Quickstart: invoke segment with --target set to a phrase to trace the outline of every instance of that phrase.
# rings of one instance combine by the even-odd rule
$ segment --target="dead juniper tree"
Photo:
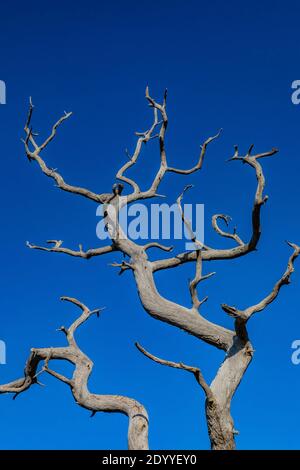
[[[122,413],[128,416],[129,420],[128,433],[128,449],[148,450],[148,417],[147,412],[143,406],[135,400],[124,396],[112,395],[103,395],[91,393],[88,388],[88,381],[93,369],[93,363],[89,357],[81,351],[74,336],[77,329],[95,313],[99,318],[101,309],[91,310],[77,299],[68,297],[61,297],[61,300],[69,302],[79,307],[82,311],[81,315],[75,320],[69,328],[63,326],[58,329],[65,334],[69,346],[63,347],[32,348],[24,370],[24,377],[4,385],[0,385],[0,394],[12,393],[14,399],[21,393],[29,389],[33,385],[38,383],[38,376],[42,373],[47,373],[69,386],[75,401],[78,405],[92,412],[91,417],[98,412],[115,412]],[[49,368],[49,361],[54,360],[66,361],[74,365],[74,371],[71,379]],[[41,362],[44,365],[38,370]]]
[[[290,242],[293,252],[289,259],[287,269],[268,295],[258,303],[244,309],[240,309],[223,304],[222,309],[233,318],[233,329],[228,329],[209,321],[200,313],[201,306],[206,299],[200,300],[197,291],[198,284],[210,275],[201,273],[205,262],[215,260],[229,260],[246,255],[256,249],[261,233],[261,209],[268,197],[264,195],[265,181],[260,161],[277,153],[276,148],[263,153],[253,154],[253,144],[245,156],[240,156],[237,146],[231,161],[242,162],[253,169],[257,183],[252,212],[252,230],[248,241],[244,242],[236,232],[225,231],[219,226],[221,219],[228,225],[229,218],[223,214],[215,214],[212,219],[212,226],[220,236],[231,239],[235,245],[231,248],[222,249],[201,245],[191,233],[191,237],[197,246],[194,251],[180,253],[175,256],[152,261],[148,257],[148,250],[155,247],[166,252],[171,249],[156,242],[150,242],[142,246],[127,238],[118,223],[118,214],[121,208],[131,203],[157,197],[162,179],[168,173],[189,175],[201,170],[208,145],[219,136],[220,132],[206,140],[201,147],[197,162],[192,168],[182,169],[171,167],[168,161],[165,139],[168,123],[168,118],[166,105],[167,93],[160,104],[151,97],[147,87],[146,99],[153,110],[153,124],[146,132],[138,133],[135,150],[128,160],[117,172],[116,177],[121,183],[114,185],[111,193],[98,194],[88,189],[68,184],[58,172],[48,166],[42,156],[43,151],[55,137],[58,127],[72,115],[68,112],[55,123],[49,136],[43,143],[37,143],[36,134],[32,131],[31,124],[33,109],[31,101],[25,129],[26,136],[24,142],[27,158],[37,163],[44,174],[55,181],[59,189],[80,195],[106,207],[105,212],[106,227],[111,239],[110,245],[84,251],[81,244],[77,250],[64,247],[61,240],[48,241],[49,246],[39,246],[28,243],[29,248],[66,254],[87,259],[112,252],[119,252],[127,255],[129,260],[114,264],[120,268],[120,272],[132,271],[141,303],[148,314],[157,319],[177,327],[224,352],[224,359],[212,383],[208,384],[198,368],[164,360],[154,356],[137,344],[138,349],[147,356],[158,363],[192,372],[206,395],[206,413],[208,429],[212,449],[235,449],[235,431],[230,410],[232,398],[253,356],[253,350],[247,332],[247,323],[254,313],[261,311],[276,298],[282,286],[289,283],[294,261],[299,254],[300,248]],[[195,277],[190,283],[191,307],[180,305],[160,295],[156,286],[154,274],[159,271],[177,267],[185,263],[195,263]],[[151,184],[147,189],[141,189],[138,183],[127,175],[127,171],[137,162],[144,143],[157,138],[159,143],[160,165]],[[191,229],[189,222],[185,217],[181,205],[183,194],[177,200],[184,223]],[[131,189],[126,196],[122,195],[124,183]]]

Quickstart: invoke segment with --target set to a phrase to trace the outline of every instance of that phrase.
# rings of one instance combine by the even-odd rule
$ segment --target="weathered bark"
[[[215,450],[230,450],[235,449],[235,436],[237,432],[235,429],[230,409],[233,396],[236,391],[243,376],[252,359],[253,351],[250,341],[236,337],[234,343],[228,352],[224,361],[210,387],[214,398],[213,402],[206,399],[206,413],[208,426],[208,430],[211,443],[211,448]]]
[[[212,450],[236,450],[236,445],[234,436],[232,419],[230,413],[227,409],[222,409],[214,399],[212,400],[206,399],[205,407],[206,409],[206,416],[208,431],[209,436]]]

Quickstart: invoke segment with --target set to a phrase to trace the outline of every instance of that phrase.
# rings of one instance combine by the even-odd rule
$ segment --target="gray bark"
[[[82,352],[75,341],[74,334],[78,327],[88,319],[93,314],[99,315],[99,310],[90,311],[85,305],[75,299],[67,297],[61,298],[76,305],[82,309],[82,314],[68,329],[61,327],[60,329],[66,336],[68,343],[68,347],[32,348],[25,368],[24,377],[4,385],[0,385],[0,394],[13,393],[14,397],[30,388],[34,384],[38,383],[38,377],[41,373],[46,372],[69,386],[76,404],[86,409],[91,411],[93,415],[98,412],[121,413],[127,415],[129,419],[128,434],[128,448],[131,450],[148,450],[148,415],[146,410],[138,401],[124,396],[114,395],[103,395],[91,393],[88,388],[88,381],[93,369],[93,363],[89,357]],[[74,365],[74,370],[72,378],[68,378],[57,372],[49,368],[49,361],[56,360],[67,361]],[[42,369],[38,372],[39,363],[44,363]]]

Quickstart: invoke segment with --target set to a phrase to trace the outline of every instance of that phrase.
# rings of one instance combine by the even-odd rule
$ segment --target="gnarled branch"
[[[158,189],[161,182],[167,172],[177,173],[187,175],[195,172],[201,169],[207,148],[210,143],[220,136],[221,130],[214,136],[210,137],[203,143],[197,164],[191,168],[186,170],[183,170],[168,166],[165,140],[166,132],[168,125],[168,117],[166,108],[167,100],[167,89],[165,91],[162,103],[158,103],[154,98],[150,96],[148,85],[146,88],[146,98],[153,109],[160,112],[162,119],[161,127],[158,136],[159,140],[160,158],[160,166],[149,189],[145,191],[140,191],[138,186],[134,186],[134,193],[128,196],[128,202],[146,199],[161,195],[157,194]]]
[[[91,411],[94,414],[101,411],[108,412],[116,412],[125,414],[129,417],[128,438],[128,447],[132,450],[144,450],[148,449],[148,417],[147,412],[143,406],[135,400],[124,396],[112,395],[100,395],[89,392],[88,387],[88,380],[92,371],[93,363],[80,349],[77,344],[74,336],[77,328],[89,319],[92,314],[99,314],[101,309],[97,309],[92,311],[78,300],[70,297],[62,297],[62,299],[71,303],[79,307],[82,311],[81,315],[75,320],[69,328],[64,328],[68,343],[67,347],[35,348],[32,349],[26,364],[24,372],[24,377],[4,385],[0,385],[0,394],[11,393],[15,396],[28,389],[37,382],[37,377],[41,372],[46,372],[69,386],[71,390],[76,403],[80,406]],[[75,368],[71,379],[49,368],[49,362],[52,360],[58,360],[67,361],[73,364]],[[38,367],[41,362],[45,362],[43,368],[38,372]]]
[[[252,233],[249,242],[245,243],[238,237],[234,236],[237,234],[226,234],[226,236],[233,235],[239,246],[227,249],[221,249],[209,248],[203,251],[202,258],[203,261],[233,259],[247,254],[256,249],[261,233],[260,219],[261,207],[267,201],[268,197],[263,195],[265,184],[265,180],[262,168],[258,160],[275,154],[279,151],[275,148],[270,151],[251,156],[251,152],[254,146],[251,146],[246,156],[242,157],[239,156],[237,147],[235,147],[235,152],[230,161],[236,160],[245,163],[254,168],[257,182],[256,190],[252,212]],[[181,253],[171,258],[158,260],[152,263],[153,271],[172,268],[185,263],[195,261],[197,256],[196,250],[186,253]],[[220,229],[217,225],[217,232],[221,235]]]

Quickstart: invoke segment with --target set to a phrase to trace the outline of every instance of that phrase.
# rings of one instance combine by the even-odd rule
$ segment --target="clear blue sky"
[[[210,319],[230,327],[231,322],[218,306],[223,302],[243,307],[260,300],[284,270],[290,250],[284,243],[285,238],[300,243],[299,200],[300,138],[300,108],[291,103],[291,81],[300,79],[299,26],[300,2],[256,1],[250,2],[196,1],[133,1],[33,2],[6,2],[1,5],[1,79],[7,83],[7,105],[0,107],[1,199],[1,320],[0,338],[7,342],[7,365],[0,367],[1,383],[20,376],[30,347],[61,345],[65,341],[54,329],[75,319],[76,310],[59,302],[60,295],[76,296],[93,308],[103,305],[107,307],[100,320],[92,319],[79,332],[79,343],[96,363],[90,387],[93,392],[129,394],[144,403],[150,414],[150,448],[195,449],[209,447],[204,416],[204,398],[193,378],[183,372],[164,368],[145,359],[133,347],[136,339],[154,353],[201,367],[208,380],[212,378],[222,359],[221,352],[172,327],[150,318],[141,308],[130,273],[120,277],[108,265],[116,256],[103,257],[87,261],[27,250],[25,240],[41,243],[50,238],[64,239],[66,246],[97,246],[95,203],[59,191],[40,172],[35,164],[29,164],[20,141],[30,94],[37,106],[33,126],[43,134],[64,110],[75,112],[45,154],[50,165],[58,168],[68,181],[87,186],[96,191],[110,191],[116,171],[124,160],[124,147],[133,148],[135,130],[144,130],[151,116],[144,100],[145,84],[149,84],[154,96],[159,98],[164,88],[168,86],[170,127],[167,141],[170,162],[182,166],[194,163],[201,141],[223,126],[224,132],[221,139],[210,147],[203,172],[187,177],[169,176],[162,189],[172,203],[185,184],[193,183],[197,186],[189,195],[189,201],[205,203],[206,213],[206,242],[215,246],[230,246],[210,232],[209,219],[213,213],[222,212],[232,215],[242,237],[247,238],[250,232],[250,211],[256,182],[251,169],[242,165],[225,163],[237,142],[244,152],[252,142],[260,152],[278,146],[281,153],[264,162],[269,200],[263,211],[263,235],[257,252],[233,262],[217,262],[205,269],[217,270],[217,275],[203,286],[203,292],[210,297],[202,312]],[[291,364],[291,342],[300,338],[300,262],[291,285],[283,289],[279,299],[263,313],[256,316],[248,327],[256,352],[253,361],[235,397],[232,409],[236,427],[241,432],[236,442],[240,449],[299,449],[299,406],[300,368]],[[49,377],[43,377],[46,388],[34,387],[14,401],[8,396],[0,396],[0,448],[5,449],[126,448],[127,418],[120,415],[99,414],[90,420],[88,412],[75,405],[66,386]],[[170,299],[189,305],[187,279],[193,275],[192,265],[157,275],[160,291]],[[144,155],[139,178],[141,185],[147,185],[158,164],[157,148],[154,143]]]

